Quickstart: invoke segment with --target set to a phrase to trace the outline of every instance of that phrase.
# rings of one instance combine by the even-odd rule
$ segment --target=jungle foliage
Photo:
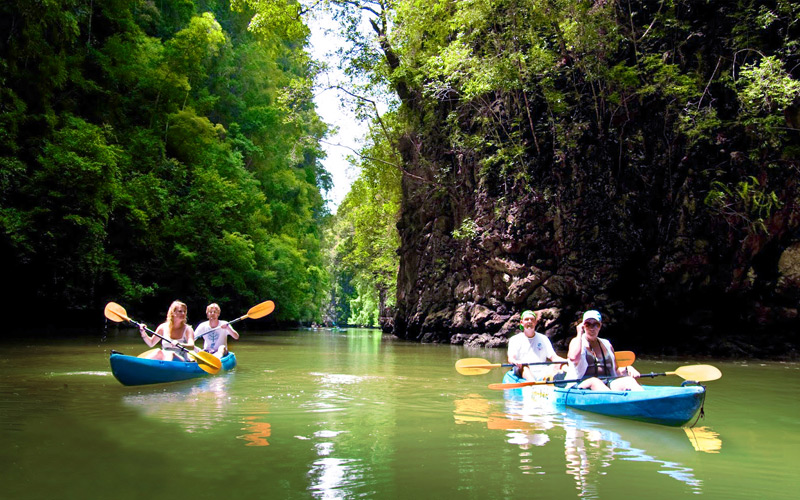
[[[359,158],[353,161],[360,167],[360,173],[332,219],[329,231],[331,274],[335,279],[332,294],[335,323],[378,327],[380,318],[395,303],[399,240],[396,226],[400,208],[400,183],[401,179],[400,158],[391,145],[390,137],[383,136],[383,129],[375,126],[368,139],[368,143],[360,152]],[[393,123],[394,114],[382,116],[384,122]]]
[[[535,0],[470,0],[461,2],[401,0],[394,2],[390,20],[394,31],[386,36],[396,62],[387,76],[396,89],[415,89],[404,102],[415,133],[425,136],[435,126],[456,154],[479,155],[481,182],[496,186],[498,195],[512,194],[512,185],[533,186],[531,174],[581,156],[589,143],[605,141],[617,148],[616,168],[644,172],[656,162],[667,165],[677,153],[688,158],[724,156],[701,173],[709,191],[708,208],[725,214],[725,206],[742,205],[740,228],[756,231],[782,201],[773,197],[788,176],[796,175],[800,65],[798,4],[786,0],[733,2],[666,0],[640,2]],[[658,138],[647,136],[646,109],[659,110],[666,144],[654,144]],[[666,157],[654,157],[662,148]]]
[[[657,294],[691,296],[691,290],[730,291],[750,287],[748,270],[766,247],[777,251],[791,243],[798,229],[800,146],[800,5],[790,0],[649,0],[638,2],[594,0],[345,0],[335,1],[354,44],[346,56],[350,69],[368,74],[365,85],[391,88],[399,101],[390,142],[402,159],[401,254],[407,254],[408,277],[399,277],[398,316],[423,320],[429,311],[451,309],[452,294],[432,292],[459,266],[421,269],[420,260],[435,247],[445,262],[477,233],[476,215],[489,203],[500,217],[518,200],[529,200],[541,219],[528,222],[554,228],[552,249],[542,246],[540,255],[576,268],[551,270],[591,278],[586,290],[602,295],[612,276],[595,270],[621,268],[652,282],[640,284]],[[367,16],[375,36],[371,41],[359,34],[353,19]],[[436,218],[449,228],[443,234],[426,227]],[[764,280],[774,274],[762,260]],[[693,255],[702,248],[712,248],[709,255]],[[635,302],[635,297],[617,297],[623,302]]]
[[[315,111],[311,95],[315,66],[304,50],[309,30],[298,20],[292,3],[270,3],[273,12],[265,12],[258,2],[218,0],[57,0],[48,2],[9,0],[0,5],[0,180],[0,257],[22,279],[6,284],[6,306],[19,311],[84,311],[96,317],[108,299],[130,304],[133,310],[162,314],[171,300],[179,298],[197,309],[214,300],[232,315],[268,298],[279,304],[274,317],[284,320],[313,320],[327,296],[328,280],[320,244],[320,223],[327,215],[321,191],[331,188],[329,176],[322,167],[319,141],[327,131]]]

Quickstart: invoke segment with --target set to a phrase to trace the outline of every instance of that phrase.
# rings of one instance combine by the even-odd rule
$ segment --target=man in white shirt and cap
[[[508,342],[508,357],[509,363],[516,365],[515,373],[526,380],[537,381],[553,375],[557,372],[560,365],[556,364],[529,365],[529,363],[536,363],[557,362],[567,363],[568,360],[556,354],[548,337],[542,333],[536,332],[535,328],[538,322],[538,317],[536,313],[530,310],[526,310],[521,315],[521,326],[522,332],[515,335]]]

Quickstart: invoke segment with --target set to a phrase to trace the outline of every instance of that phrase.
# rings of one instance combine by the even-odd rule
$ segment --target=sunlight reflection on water
[[[365,467],[361,460],[326,457],[314,462],[309,473],[312,483],[310,489],[314,498],[326,500],[349,498],[348,491],[354,487],[363,485],[363,471]]]

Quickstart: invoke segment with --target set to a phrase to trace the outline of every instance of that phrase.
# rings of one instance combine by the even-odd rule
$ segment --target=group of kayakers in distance
[[[577,334],[570,342],[566,359],[556,354],[548,337],[535,330],[539,318],[535,312],[526,309],[521,315],[521,332],[513,336],[508,342],[508,361],[515,366],[515,375],[519,378],[531,381],[551,380],[579,380],[577,388],[604,391],[633,391],[644,390],[635,379],[641,374],[631,366],[621,368],[617,366],[613,347],[608,340],[598,337],[602,324],[602,315],[596,310],[586,311],[577,327]]]
[[[520,315],[520,332],[508,340],[508,361],[515,366],[514,372],[517,377],[529,381],[551,380],[557,384],[559,380],[579,380],[576,388],[603,391],[633,391],[644,390],[635,379],[641,374],[631,366],[619,367],[616,362],[614,348],[608,340],[598,337],[602,324],[602,315],[596,310],[586,311],[577,327],[577,334],[570,342],[566,359],[556,354],[548,337],[535,329],[540,317],[533,311],[527,310]],[[200,323],[195,331],[187,321],[187,307],[185,303],[175,300],[169,307],[165,322],[158,326],[154,335],[148,335],[146,324],[139,324],[140,333],[145,343],[153,349],[161,340],[161,348],[146,352],[139,357],[160,360],[195,361],[185,349],[197,349],[194,344],[197,339],[203,338],[204,344],[202,351],[209,353],[220,359],[227,354],[227,336],[239,339],[239,334],[228,322],[220,320],[221,308],[217,303],[209,304],[206,309],[207,321]]]
[[[196,340],[203,338],[204,344],[202,351],[210,353],[219,358],[227,354],[227,337],[239,338],[238,332],[226,321],[220,321],[221,307],[215,303],[209,304],[206,309],[206,315],[208,320],[200,324],[195,331],[187,322],[187,307],[185,303],[175,300],[170,306],[167,313],[166,321],[158,326],[155,333],[165,338],[160,338],[156,335],[148,335],[145,324],[139,324],[140,335],[148,347],[155,347],[161,340],[161,348],[146,352],[141,357],[158,360],[164,360],[195,361],[185,350],[180,348],[177,344],[181,345],[186,349],[197,349],[194,345]]]

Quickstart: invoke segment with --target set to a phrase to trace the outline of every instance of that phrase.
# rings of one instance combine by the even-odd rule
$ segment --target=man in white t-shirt
[[[550,361],[568,363],[567,359],[561,357],[556,354],[548,337],[543,334],[536,332],[535,328],[538,321],[537,315],[533,311],[527,310],[521,314],[521,326],[522,332],[517,334],[510,339],[508,345],[508,362],[516,365],[515,374],[527,380],[540,380],[558,371],[558,364],[529,365],[525,363],[543,363]]]
[[[213,303],[208,305],[206,310],[208,321],[201,323],[195,330],[195,341],[201,338],[204,340],[204,345],[203,350],[221,358],[228,353],[227,341],[227,337],[230,336],[235,339],[239,339],[239,335],[227,321],[219,321],[221,310],[218,304]]]

